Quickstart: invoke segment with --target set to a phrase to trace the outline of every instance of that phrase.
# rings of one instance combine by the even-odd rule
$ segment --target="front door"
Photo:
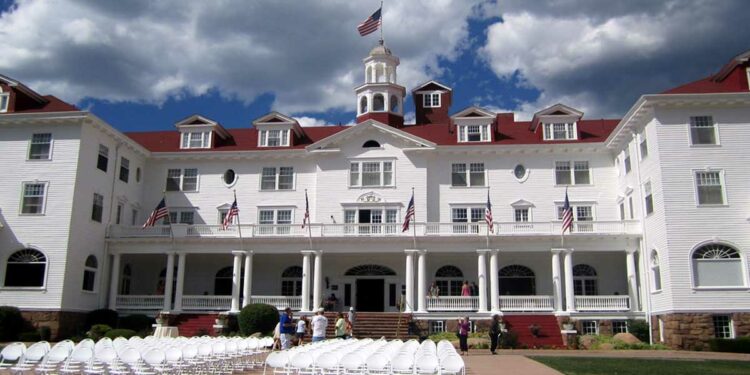
[[[381,312],[384,311],[384,279],[356,279],[356,304],[354,307],[359,311]]]

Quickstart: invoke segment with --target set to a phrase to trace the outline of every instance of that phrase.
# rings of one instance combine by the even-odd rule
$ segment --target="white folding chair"
[[[263,374],[265,375],[267,367],[271,367],[274,374],[290,374],[289,367],[289,356],[288,352],[282,351],[277,352],[272,352],[266,357]]]
[[[289,366],[291,370],[296,372],[298,374],[314,374],[313,362],[313,358],[311,354],[306,352],[298,352],[291,356],[291,357]]]
[[[413,355],[407,352],[399,352],[391,361],[391,369],[392,373],[397,374],[412,374],[413,372],[414,359]]]
[[[315,368],[320,371],[320,375],[337,375],[339,372],[339,362],[337,356],[330,352],[324,352],[316,358],[315,363]]]
[[[15,365],[10,368],[11,371],[21,373],[32,370],[37,364],[39,364],[49,351],[50,346],[48,342],[42,341],[33,344],[24,352]]]
[[[390,363],[389,359],[387,355],[383,353],[374,353],[367,358],[366,363],[367,374],[390,374]]]
[[[88,367],[93,357],[93,349],[85,345],[83,346],[77,346],[73,351],[58,372],[62,374],[79,374]]]
[[[340,365],[342,368],[345,374],[363,374],[365,371],[365,362],[363,358],[359,354],[353,353],[345,354],[340,361]]]
[[[424,355],[415,358],[414,365],[414,374],[437,374],[440,368],[438,358],[434,355]]]
[[[0,370],[9,368],[15,365],[20,359],[23,355],[26,350],[25,344],[18,342],[14,342],[5,347],[0,353]]]
[[[166,355],[164,351],[157,348],[148,350],[142,358],[146,365],[134,373],[139,374],[147,375],[154,374],[158,374],[166,372],[168,368],[166,364]]]
[[[441,374],[452,375],[465,375],[465,364],[462,358],[457,354],[447,355],[440,363],[441,365]]]
[[[35,372],[43,374],[46,374],[50,372],[57,372],[58,367],[67,359],[70,354],[72,350],[72,346],[66,345],[60,345],[58,344],[53,347],[45,356],[43,360],[39,363],[35,369]]]

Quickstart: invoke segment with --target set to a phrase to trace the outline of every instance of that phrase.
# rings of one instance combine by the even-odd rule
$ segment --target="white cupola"
[[[403,100],[405,96],[405,88],[397,84],[397,67],[400,63],[399,58],[391,53],[381,39],[378,45],[371,50],[368,56],[364,60],[365,83],[355,89],[357,100],[357,123],[372,119],[390,125],[399,127],[403,125]]]

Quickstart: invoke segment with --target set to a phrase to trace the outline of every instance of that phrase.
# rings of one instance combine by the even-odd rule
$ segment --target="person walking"
[[[328,323],[328,319],[325,317],[324,313],[325,309],[321,307],[317,311],[316,315],[312,319],[311,325],[312,327],[312,342],[316,342],[325,340],[326,331]]]
[[[349,308],[348,316],[348,320],[350,327],[351,325],[350,333],[350,337],[353,337],[353,330],[355,325],[356,319],[356,315],[357,315],[355,310],[353,306]]]
[[[498,348],[498,344],[501,333],[502,335],[501,326],[502,320],[499,315],[495,314],[492,318],[489,331],[490,341],[491,342],[490,349],[491,354],[496,355],[496,349]]]
[[[468,336],[470,329],[470,325],[468,316],[463,318],[459,318],[458,323],[458,334],[460,347],[461,355],[468,355]]]
[[[287,307],[284,314],[281,315],[279,325],[280,323],[280,328],[281,350],[289,349],[291,347],[292,337],[295,332],[295,324],[292,319],[293,317],[292,311],[290,307]]]
[[[307,331],[307,320],[305,316],[303,314],[297,322],[296,331],[296,336],[298,340],[298,344],[296,345],[303,345],[305,336]]]
[[[340,312],[337,315],[337,320],[335,324],[335,337],[345,339],[346,337],[346,322],[344,318],[344,314]]]

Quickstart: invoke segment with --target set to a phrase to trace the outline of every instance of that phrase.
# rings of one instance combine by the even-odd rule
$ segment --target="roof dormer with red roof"
[[[217,122],[202,116],[195,114],[178,122],[174,125],[180,131],[180,149],[206,149],[215,148],[217,144],[223,143],[230,139],[231,135],[227,132],[225,128]]]
[[[293,118],[277,112],[272,112],[253,121],[253,125],[258,131],[258,142],[257,146],[261,148],[268,147],[290,147],[299,143],[303,139],[305,135],[299,123]]]
[[[562,104],[555,104],[534,114],[529,129],[533,132],[538,133],[538,129],[542,129],[541,139],[545,141],[573,141],[579,139],[578,128],[578,123],[583,116],[583,112]]]
[[[0,113],[19,113],[42,112],[52,112],[79,111],[76,107],[65,102],[51,95],[43,96],[32,90],[20,82],[0,74]]]
[[[452,89],[449,87],[438,82],[432,80],[418,86],[412,90],[412,95],[414,99],[416,119],[416,124],[445,124],[450,123],[450,118],[449,113],[452,100]]]
[[[663,94],[695,94],[718,93],[746,92],[750,91],[750,51],[746,51],[732,59],[717,73],[713,75],[663,92]]]

